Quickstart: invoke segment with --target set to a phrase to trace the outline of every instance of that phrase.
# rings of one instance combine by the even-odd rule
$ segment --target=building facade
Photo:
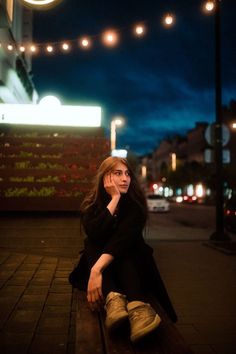
[[[37,99],[37,95],[31,76],[31,56],[30,52],[25,50],[24,43],[32,43],[32,11],[22,6],[18,1],[12,0],[0,0],[0,103],[36,103]]]
[[[171,183],[175,177],[176,181],[182,179],[187,181],[187,175],[191,177],[192,173],[192,180],[198,183],[197,179],[201,182],[207,184],[206,181],[214,180],[215,167],[214,166],[214,137],[209,140],[206,136],[207,128],[209,131],[209,124],[205,122],[197,122],[194,128],[188,131],[185,136],[176,136],[162,140],[156,149],[150,154],[141,158],[141,165],[140,170],[147,170],[146,175],[150,177],[146,181],[146,189],[150,189],[152,184],[157,184],[161,186],[165,185],[168,181],[168,177],[172,173]],[[226,142],[223,147],[223,153],[226,158],[224,158],[224,178],[225,184],[231,189],[236,190],[236,101],[232,100],[227,106],[222,107],[223,123],[224,127],[223,131],[226,131]],[[182,168],[182,175],[173,172],[179,172]],[[186,187],[182,188],[184,192],[188,186],[186,183]],[[145,185],[144,177],[142,177],[143,185]],[[191,185],[191,190],[194,190],[194,185]],[[202,176],[202,182],[201,180],[200,176]],[[214,128],[212,130],[214,134]]]

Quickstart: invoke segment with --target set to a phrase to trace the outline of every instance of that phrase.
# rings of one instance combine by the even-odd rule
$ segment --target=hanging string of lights
[[[16,54],[29,53],[33,55],[40,55],[60,53],[67,53],[75,49],[80,48],[86,50],[90,49],[92,47],[93,41],[100,37],[104,45],[108,47],[113,47],[117,45],[120,39],[121,35],[121,29],[112,29],[104,32],[100,35],[96,35],[83,37],[74,39],[70,39],[66,41],[59,41],[48,43],[35,43],[25,44],[23,43],[18,46],[16,43],[0,43],[0,47],[4,48],[10,52],[15,52]],[[132,31],[136,38],[140,38],[144,37],[147,31],[147,26],[146,22],[136,24],[136,25],[132,27]],[[168,13],[163,16],[162,21],[163,25],[167,28],[171,28],[175,23],[175,17],[172,13]],[[206,1],[204,4],[204,10],[208,12],[213,12],[215,4],[214,0],[210,1]]]

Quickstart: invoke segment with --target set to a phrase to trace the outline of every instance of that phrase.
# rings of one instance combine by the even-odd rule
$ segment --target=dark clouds
[[[94,44],[90,51],[74,50],[68,55],[59,54],[35,58],[33,65],[34,82],[40,94],[51,92],[61,97],[64,103],[78,103],[97,104],[102,106],[104,115],[103,120],[107,133],[111,117],[117,113],[126,116],[126,124],[118,133],[118,147],[122,148],[128,146],[139,154],[152,150],[163,137],[177,133],[184,133],[189,129],[193,128],[196,121],[214,121],[214,26],[213,16],[205,16],[201,10],[202,0],[185,1],[159,0],[142,2],[129,0],[111,1],[92,1],[64,0],[59,7],[44,13],[35,14],[35,41],[47,42],[68,39],[75,39],[84,34],[93,35]],[[234,33],[235,29],[234,19],[236,4],[234,0],[222,0],[222,94],[224,103],[228,104],[230,99],[236,98],[235,39]],[[119,27],[121,39],[119,45],[113,49],[102,46],[100,35],[108,26]],[[135,39],[131,33],[131,25],[145,19],[148,31],[144,39]],[[164,11],[173,11],[176,16],[176,25],[171,29],[165,29],[160,22]]]

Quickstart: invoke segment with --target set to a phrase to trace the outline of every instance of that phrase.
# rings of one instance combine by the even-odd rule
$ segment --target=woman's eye
[[[118,171],[117,171],[113,173],[115,174],[113,175],[120,176],[121,173]]]

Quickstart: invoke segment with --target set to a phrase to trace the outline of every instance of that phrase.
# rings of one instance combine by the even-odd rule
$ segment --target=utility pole
[[[223,170],[222,129],[222,96],[221,73],[221,0],[215,0],[215,55],[215,112],[216,112],[214,141],[215,171],[216,176],[215,180],[216,184],[216,231],[211,235],[210,240],[215,241],[226,241],[230,240],[229,236],[225,233],[224,228],[224,210],[223,203],[224,205],[223,174]]]

